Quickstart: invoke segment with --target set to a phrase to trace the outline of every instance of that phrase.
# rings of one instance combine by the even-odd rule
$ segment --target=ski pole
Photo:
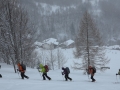
[[[17,72],[20,79],[20,75],[18,70],[17,68]]]
[[[61,72],[63,80],[64,81],[63,73]]]
[[[88,75],[88,79],[90,82],[89,73]]]
[[[90,82],[89,74],[87,71],[88,79]]]
[[[117,74],[116,76],[116,80],[118,83]]]
[[[89,74],[88,76],[88,81],[89,79]]]
[[[41,74],[38,68],[38,71],[40,75],[41,79],[42,78]]]
[[[86,71],[88,78],[89,82],[90,81],[89,74],[89,72],[87,68],[86,70]]]

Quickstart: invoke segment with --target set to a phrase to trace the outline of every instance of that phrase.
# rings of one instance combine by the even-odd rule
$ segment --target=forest
[[[20,0],[21,4],[26,8],[31,18],[32,22],[34,22],[37,27],[38,31],[37,35],[39,36],[38,40],[41,41],[48,38],[52,37],[57,39],[60,41],[64,41],[67,39],[73,39],[73,41],[76,37],[76,34],[79,29],[80,23],[80,21],[85,11],[88,10],[89,12],[92,16],[93,17],[96,24],[99,29],[104,41],[105,45],[107,45],[120,44],[120,37],[119,33],[120,27],[119,23],[120,9],[119,11],[120,7],[119,6],[120,0],[73,0],[75,1],[71,0]],[[53,8],[56,8],[54,11]]]

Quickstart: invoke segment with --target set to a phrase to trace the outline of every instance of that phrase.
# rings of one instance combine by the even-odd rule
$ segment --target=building
[[[45,49],[49,49],[47,50],[54,49],[58,46],[59,42],[57,42],[57,39],[51,38],[47,39],[42,42],[42,48]]]
[[[68,40],[60,44],[59,43],[59,47],[64,48],[73,48],[75,44],[75,42],[74,41],[70,39],[71,40]]]

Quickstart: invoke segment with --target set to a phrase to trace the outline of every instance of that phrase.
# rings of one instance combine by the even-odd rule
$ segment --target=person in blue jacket
[[[71,82],[72,80],[73,79],[69,77],[69,73],[67,72],[66,68],[62,67],[62,71],[63,69],[62,75],[65,75],[65,81],[68,81],[68,78]]]
[[[116,75],[120,75],[120,68],[117,74],[116,72]]]

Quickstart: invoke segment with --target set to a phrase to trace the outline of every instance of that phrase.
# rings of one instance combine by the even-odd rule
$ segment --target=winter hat
[[[20,63],[16,64],[19,66],[20,66]]]
[[[40,66],[40,68],[43,68],[44,67],[41,63]]]
[[[62,67],[62,70],[64,70],[64,67]]]
[[[90,68],[92,68],[91,64],[89,67]]]

